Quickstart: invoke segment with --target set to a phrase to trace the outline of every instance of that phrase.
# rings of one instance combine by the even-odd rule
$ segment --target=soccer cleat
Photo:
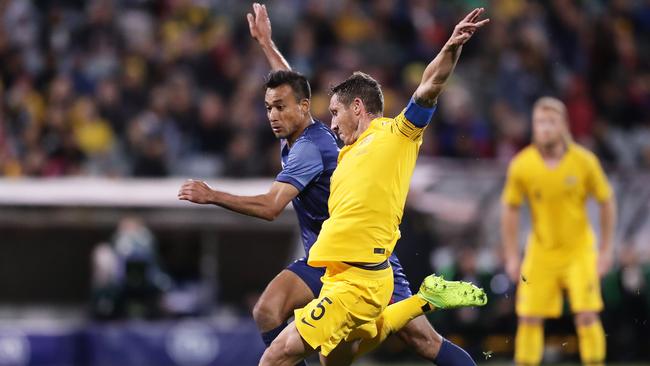
[[[468,282],[458,281],[447,281],[441,276],[429,275],[424,280],[421,285],[417,295],[439,309],[450,309],[471,306],[484,306],[487,302],[487,297],[484,290]]]

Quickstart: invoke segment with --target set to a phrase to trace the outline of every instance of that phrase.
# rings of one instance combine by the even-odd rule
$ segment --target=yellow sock
[[[539,365],[541,361],[543,353],[544,339],[543,328],[542,324],[535,325],[523,323],[520,323],[517,329],[515,343],[515,363],[518,365]]]
[[[406,299],[388,306],[383,312],[376,322],[377,328],[377,335],[373,338],[364,338],[361,342],[356,357],[366,353],[374,349],[380,344],[391,334],[398,331],[410,321],[420,315],[432,309],[427,301],[417,296],[412,296]]]
[[[603,365],[605,360],[606,352],[606,344],[604,331],[600,321],[597,321],[587,326],[577,326],[577,332],[579,340],[579,350],[582,363],[586,365]]]

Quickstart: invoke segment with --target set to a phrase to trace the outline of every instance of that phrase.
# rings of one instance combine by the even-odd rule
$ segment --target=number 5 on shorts
[[[316,306],[320,311],[317,316],[316,311],[318,310],[314,308],[311,312],[311,317],[313,320],[317,320],[321,319],[324,315],[326,310],[324,305],[322,304],[325,302],[332,304],[332,302],[328,297],[324,297]]]

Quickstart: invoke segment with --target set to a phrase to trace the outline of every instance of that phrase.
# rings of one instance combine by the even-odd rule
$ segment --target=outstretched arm
[[[181,187],[178,193],[178,200],[185,200],[201,204],[212,204],[246,215],[264,219],[272,222],[282,211],[292,199],[296,197],[299,193],[298,189],[291,184],[280,182],[274,182],[269,191],[265,194],[254,196],[239,196],[212,189],[208,184],[202,181],[188,180]]]
[[[249,13],[247,14],[247,18],[251,35],[259,43],[273,71],[284,70],[292,70],[289,64],[275,45],[272,39],[272,32],[270,20],[265,6],[258,3],[253,3],[253,14]]]
[[[416,103],[422,107],[430,108],[436,104],[437,99],[449,77],[453,71],[462,51],[462,47],[472,36],[477,29],[489,22],[489,19],[477,20],[485,10],[482,8],[477,8],[472,11],[462,20],[455,27],[453,33],[442,49],[434,59],[426,68],[423,74],[421,82],[413,96]]]

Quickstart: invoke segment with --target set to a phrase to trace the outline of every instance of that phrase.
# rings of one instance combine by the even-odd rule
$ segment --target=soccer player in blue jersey
[[[253,4],[254,14],[248,14],[248,18],[251,34],[258,41],[273,69],[267,81],[265,101],[271,126],[276,137],[281,138],[283,169],[267,194],[251,197],[236,196],[213,190],[205,182],[189,181],[184,184],[179,193],[179,198],[198,203],[211,203],[248,215],[273,220],[291,200],[299,221],[305,253],[309,253],[309,249],[316,239],[323,223],[328,217],[327,201],[329,196],[330,177],[337,163],[338,149],[333,133],[321,123],[313,120],[309,112],[310,91],[308,82],[302,75],[292,72],[288,63],[275,46],[271,38],[271,26],[266,9],[263,5]],[[270,282],[254,308],[253,315],[266,345],[270,344],[285,327],[294,310],[302,307],[318,296],[322,285],[320,278],[324,275],[325,269],[307,265],[307,258],[303,257],[290,265]],[[421,356],[442,366],[475,365],[468,353],[438,335],[424,316],[418,316],[396,333]],[[392,302],[398,302],[412,296],[408,281],[396,256],[392,255],[390,261],[394,274],[394,289]],[[378,341],[365,343],[364,351],[371,350]]]

